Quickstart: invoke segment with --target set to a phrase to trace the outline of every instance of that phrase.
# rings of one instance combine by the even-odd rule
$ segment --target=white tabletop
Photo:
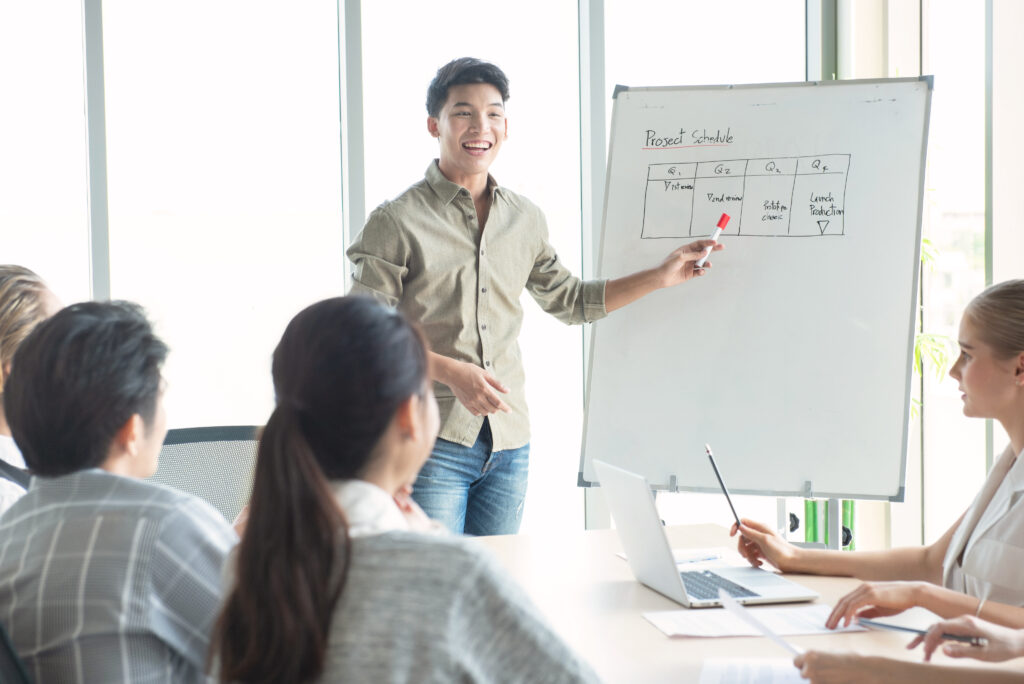
[[[789,658],[787,653],[763,637],[703,638],[669,638],[642,617],[644,611],[684,609],[678,604],[636,582],[626,561],[615,554],[622,550],[614,530],[593,530],[561,536],[517,535],[478,538],[524,588],[555,629],[607,682],[641,682],[696,681],[705,658]],[[806,649],[841,650],[913,660],[921,659],[921,650],[906,651],[909,635],[883,631],[789,637],[786,639]],[[715,525],[666,527],[673,548],[733,546],[726,529]],[[860,582],[851,578],[792,575],[794,580],[820,593],[819,601],[831,605]],[[959,663],[936,653],[934,662]],[[959,664],[979,666],[975,660]]]

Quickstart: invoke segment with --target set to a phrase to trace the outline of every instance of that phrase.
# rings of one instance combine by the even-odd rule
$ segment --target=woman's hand
[[[405,517],[411,531],[426,532],[436,532],[440,524],[430,519],[412,498],[412,485],[406,484],[394,494],[393,499],[396,505]]]
[[[881,681],[883,674],[880,670],[880,659],[866,657],[851,653],[836,653],[817,651],[809,651],[795,657],[794,664],[800,671],[801,676],[815,684],[833,684],[862,683]]]
[[[893,615],[920,604],[921,594],[928,583],[922,582],[866,582],[839,600],[826,622],[826,627],[833,630],[842,622],[847,627],[856,617],[873,618]]]
[[[765,560],[783,572],[792,571],[799,552],[799,549],[786,541],[776,532],[764,524],[744,518],[740,527],[734,523],[730,531],[730,536],[735,536],[737,532],[741,535],[738,541],[738,551],[753,567],[761,567]]]
[[[941,643],[944,655],[954,658],[968,657],[988,661],[1002,661],[1024,655],[1024,630],[1018,630],[996,625],[972,616],[962,616],[958,618],[936,622],[925,635],[917,636],[906,648],[911,649],[922,643],[924,644],[924,658],[927,662]],[[976,646],[964,642],[948,641],[943,638],[944,633],[985,639],[985,644]]]
[[[241,539],[244,534],[249,518],[250,507],[247,503],[241,510],[234,520],[232,526],[239,538]]]

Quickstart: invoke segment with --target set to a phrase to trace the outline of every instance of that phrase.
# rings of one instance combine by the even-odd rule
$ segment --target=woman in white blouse
[[[998,420],[1010,437],[1010,444],[992,468],[985,483],[969,509],[942,537],[929,546],[870,552],[842,552],[796,548],[765,525],[746,519],[739,528],[739,551],[756,567],[766,561],[786,572],[852,576],[868,581],[839,601],[826,623],[831,628],[856,618],[892,615],[913,606],[922,606],[947,619],[968,613],[1005,626],[1024,628],[1024,488],[1024,340],[1024,280],[1012,280],[990,287],[974,299],[965,310],[959,332],[960,355],[949,374],[960,383],[965,416]]]
[[[61,308],[60,303],[39,276],[30,270],[21,266],[0,264],[0,461],[15,468],[24,469],[25,463],[12,437],[3,408],[3,386],[10,372],[15,351],[36,325],[52,315]],[[0,513],[6,510],[25,492],[24,488],[5,475],[5,471],[0,473]]]
[[[272,358],[276,405],[261,436],[248,522],[233,562],[234,585],[228,593],[213,638],[212,659],[220,681],[252,683],[334,681],[482,681],[567,683],[596,680],[596,675],[550,629],[530,602],[481,547],[465,539],[444,534],[411,499],[410,486],[430,452],[439,428],[438,409],[429,383],[427,350],[421,333],[400,314],[362,296],[324,300],[300,312],[288,326]]]

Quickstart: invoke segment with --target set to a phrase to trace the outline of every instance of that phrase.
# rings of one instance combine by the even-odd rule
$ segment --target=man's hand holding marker
[[[723,213],[720,218],[712,235],[711,240],[717,243],[717,241],[730,219],[728,214]],[[705,263],[713,248],[708,248],[708,253],[695,262],[694,269],[703,269]]]

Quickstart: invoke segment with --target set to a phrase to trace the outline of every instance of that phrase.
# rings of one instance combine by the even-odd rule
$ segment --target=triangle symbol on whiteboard
[[[817,222],[819,229],[820,233],[823,235],[828,226],[830,222],[829,220],[818,220]]]

